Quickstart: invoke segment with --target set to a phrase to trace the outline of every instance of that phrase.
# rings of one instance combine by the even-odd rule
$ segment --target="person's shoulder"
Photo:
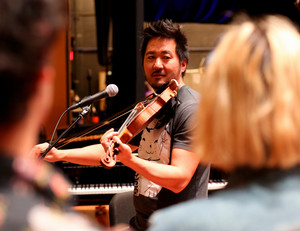
[[[256,183],[244,185],[242,188],[226,189],[211,195],[208,200],[200,199],[191,200],[156,212],[150,217],[150,226],[149,231],[170,230],[225,230],[242,230],[243,227],[247,227],[248,230],[267,230],[278,230],[278,227],[284,227],[288,230],[299,230],[294,227],[300,227],[300,222],[297,214],[300,212],[300,206],[294,201],[299,201],[298,197],[299,187],[295,186],[300,184],[292,184],[297,182],[299,183],[299,179],[294,178],[289,184],[285,181],[277,180],[277,183],[271,182],[268,187],[266,184],[261,187]],[[251,222],[254,220],[260,222]],[[274,204],[274,201],[279,202]]]
[[[181,91],[186,94],[190,94],[195,96],[199,96],[200,95],[198,91],[195,90],[191,87],[185,84],[179,89],[179,93]]]
[[[179,99],[181,99],[183,101],[195,102],[196,104],[199,100],[200,96],[199,92],[198,92],[189,86],[188,85],[184,85],[179,89],[178,94]]]
[[[193,114],[196,109],[198,104],[200,100],[200,94],[196,91],[190,87],[186,85],[184,85],[179,89],[177,97],[177,113],[189,114]]]
[[[208,202],[205,200],[194,199],[196,200],[191,200],[154,212],[151,216],[149,220],[150,228],[149,226],[149,231],[157,231],[178,230],[199,230],[200,226],[207,216],[205,212],[208,207],[204,205]]]
[[[13,166],[18,178],[27,183],[28,185],[32,185],[35,190],[44,196],[48,197],[48,200],[60,201],[61,202],[66,202],[70,200],[71,196],[68,191],[70,183],[64,175],[60,172],[52,165],[43,161],[29,158],[16,158],[14,161]]]

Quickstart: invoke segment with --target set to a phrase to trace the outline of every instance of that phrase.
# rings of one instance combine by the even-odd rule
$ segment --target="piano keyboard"
[[[75,185],[70,188],[69,187],[69,192],[74,195],[88,195],[107,194],[114,194],[126,192],[131,191],[135,190],[134,189],[133,183],[121,183],[123,184],[117,183],[109,183],[105,184],[91,184]],[[208,184],[208,189],[209,191],[222,189],[226,187],[227,183],[226,181],[210,181]]]
[[[121,193],[129,191],[133,191],[134,188],[133,183],[108,183],[104,184],[90,184],[76,185],[69,188],[69,192],[74,195],[88,195],[107,194],[112,194]]]
[[[209,191],[218,190],[225,188],[227,186],[228,182],[224,180],[220,180],[216,181],[212,180],[209,180],[208,187],[208,189]]]

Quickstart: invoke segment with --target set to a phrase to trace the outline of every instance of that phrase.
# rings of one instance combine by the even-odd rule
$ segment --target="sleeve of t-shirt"
[[[192,136],[191,138],[191,133],[195,126],[192,123],[195,110],[196,106],[196,103],[193,103],[180,108],[180,106],[174,118],[174,119],[172,131],[173,139],[173,148],[178,148],[187,150],[191,151],[191,142]]]

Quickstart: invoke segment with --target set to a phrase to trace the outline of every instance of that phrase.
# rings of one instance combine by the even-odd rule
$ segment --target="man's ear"
[[[47,113],[50,108],[52,104],[54,91],[54,86],[55,70],[53,66],[47,64],[41,69],[40,73],[36,88],[36,99],[38,103],[40,106],[39,107],[41,111],[45,111],[45,115]]]
[[[187,60],[188,59],[184,58],[181,63],[181,73],[182,73],[186,70],[187,66]]]
[[[42,67],[39,77],[39,80],[38,81],[42,83],[48,83],[48,84],[53,82],[54,80],[55,75],[56,73],[54,68],[52,68],[54,67],[50,65],[46,65]]]
[[[50,109],[52,105],[53,97],[55,70],[51,65],[44,65],[40,71],[39,75],[36,81],[36,84],[34,92],[31,97],[31,98],[28,102],[28,109],[26,115],[26,120],[30,125],[33,129],[38,130],[45,121],[48,115]]]

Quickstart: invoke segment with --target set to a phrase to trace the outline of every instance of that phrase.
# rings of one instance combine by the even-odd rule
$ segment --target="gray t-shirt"
[[[162,164],[170,164],[172,152],[172,148],[178,148],[187,150],[191,150],[191,137],[190,133],[193,128],[192,123],[194,113],[198,103],[199,95],[198,93],[186,85],[179,89],[177,96],[170,101],[162,110],[158,119],[153,120],[142,133],[139,148],[139,157],[144,159]],[[199,165],[187,187],[181,193],[175,193],[152,182],[139,174],[136,174],[135,180],[134,201],[137,215],[134,219],[134,227],[140,230],[146,230],[149,216],[158,209],[166,207],[184,201],[194,198],[207,197],[207,190],[210,166],[205,166]]]

